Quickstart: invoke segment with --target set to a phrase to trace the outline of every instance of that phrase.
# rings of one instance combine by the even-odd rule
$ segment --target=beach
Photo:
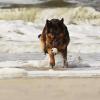
[[[0,5],[0,100],[100,100],[100,0],[14,0],[1,0]],[[64,18],[64,23],[67,27],[69,32],[70,38],[70,42],[68,46],[68,68],[63,68],[62,59],[61,55],[59,53],[55,56],[56,60],[56,64],[53,70],[49,65],[49,59],[48,54],[44,55],[43,51],[42,51],[40,46],[40,42],[37,35],[41,34],[44,27],[47,19],[50,20],[54,18],[59,19]]]
[[[41,77],[43,78],[39,78],[25,79],[26,78],[20,79],[10,79],[0,80],[0,100],[99,100],[100,98],[100,78],[47,78]]]

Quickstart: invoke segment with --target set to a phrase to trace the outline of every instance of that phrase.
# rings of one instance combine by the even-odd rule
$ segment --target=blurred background
[[[96,25],[100,25],[100,13],[98,12],[100,9],[100,1],[98,0],[0,0],[0,9],[1,7],[0,15],[0,19],[14,20],[18,20],[33,21],[33,22],[40,21],[44,21],[48,18],[52,18],[57,17],[55,18],[64,17],[65,19],[67,24],[71,24],[72,23],[77,24],[85,22],[88,23]]]

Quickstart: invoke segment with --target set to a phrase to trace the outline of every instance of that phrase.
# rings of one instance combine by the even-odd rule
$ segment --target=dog
[[[53,19],[49,20],[47,18],[46,23],[43,29],[42,34],[39,34],[38,37],[40,40],[41,45],[42,49],[45,54],[48,53],[50,58],[50,65],[53,69],[55,65],[55,54],[58,52],[60,52],[63,58],[63,67],[68,67],[67,56],[67,47],[70,41],[69,33],[67,27],[64,23],[64,19],[62,18],[61,20],[57,19]]]

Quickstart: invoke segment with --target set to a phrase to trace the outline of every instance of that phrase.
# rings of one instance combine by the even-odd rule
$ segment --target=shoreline
[[[0,69],[0,80],[7,79],[23,79],[23,78],[27,79],[31,79],[38,78],[36,79],[41,78],[100,78],[100,70],[61,70],[63,71],[59,70],[60,71],[49,69],[51,70],[43,71],[26,71],[22,69],[18,68],[2,68],[4,69]]]

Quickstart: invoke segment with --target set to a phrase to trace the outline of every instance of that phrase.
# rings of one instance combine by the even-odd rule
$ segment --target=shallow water
[[[8,77],[6,76],[13,77],[14,74],[14,77],[22,77],[27,75],[27,73],[31,73],[32,74],[31,72],[37,70],[48,70],[50,69],[48,56],[47,55],[45,56],[41,50],[40,45],[39,39],[38,38],[38,34],[40,34],[44,25],[41,23],[37,25],[36,23],[28,22],[20,21],[22,20],[16,21],[7,21],[3,20],[1,21],[0,22],[0,67],[1,71],[0,72],[1,77],[0,78],[6,78]],[[96,26],[88,24],[81,24],[77,25],[71,24],[66,26],[68,26],[68,28],[71,40],[69,45],[68,48],[68,56],[69,68],[65,69],[62,68],[62,60],[60,55],[56,56],[56,63],[55,70],[74,71],[85,71],[96,70],[100,70],[100,26]]]
[[[0,24],[0,52],[12,53],[16,53],[31,52],[42,52],[40,47],[40,43],[38,37],[38,36],[42,31],[43,25],[38,25],[35,23],[29,23],[22,21],[1,21]],[[70,24],[71,25],[67,25],[69,32],[71,40],[71,41],[68,47],[68,52],[83,53],[100,53],[100,26],[95,26],[87,24],[82,24],[78,25]],[[6,26],[6,30],[5,28]]]
[[[14,0],[16,1],[10,0],[1,0],[0,7],[9,7],[13,4],[11,3],[24,4],[32,4],[35,6],[29,10],[33,12],[33,15],[34,19],[33,22],[27,22],[20,20],[8,21],[4,20],[0,20],[0,79],[5,78],[13,78],[17,77],[36,76],[42,75],[53,76],[61,76],[66,74],[67,72],[67,76],[70,75],[74,75],[78,76],[82,75],[79,73],[83,73],[86,76],[90,75],[90,73],[92,73],[91,75],[97,75],[97,72],[98,73],[100,77],[100,11],[100,0],[47,0]],[[62,57],[59,55],[56,56],[56,64],[55,69],[54,67],[55,72],[50,70],[51,68],[49,65],[49,60],[48,55],[44,55],[40,47],[40,43],[37,35],[41,33],[47,19],[51,19],[52,18],[60,18],[58,19],[64,18],[64,23],[67,25],[69,32],[71,40],[69,45],[68,48],[68,59],[69,67],[67,68],[62,68]],[[3,13],[4,17],[12,12],[16,12],[13,14],[18,14],[19,9],[17,8],[12,10],[10,9],[0,9],[1,15],[1,17]],[[40,72],[42,69],[42,71],[46,70],[46,72]]]
[[[0,56],[0,68],[7,67],[11,68],[16,67],[18,68],[26,66],[27,66],[27,68],[29,63],[33,69],[37,67],[39,68],[40,66],[40,68],[43,67],[49,67],[48,64],[49,62],[48,55],[44,55],[43,53],[37,53],[33,52],[35,53],[14,53],[16,54],[9,53],[11,54],[5,53],[1,53]],[[94,53],[86,54],[82,53],[84,54],[80,53],[81,54],[75,53],[68,53],[68,56],[69,68],[84,68],[85,70],[85,67],[89,68],[93,66],[94,68],[95,70],[95,68],[100,66],[99,63],[100,65],[100,53]],[[59,67],[59,66],[62,67],[62,65],[60,64],[62,64],[60,60],[61,60],[61,56],[56,56],[56,67],[60,68]],[[45,64],[43,65],[40,63],[38,62],[41,62]],[[12,65],[11,66],[11,61],[14,64]],[[30,70],[30,66],[28,69]],[[4,66],[3,64],[4,62]]]

